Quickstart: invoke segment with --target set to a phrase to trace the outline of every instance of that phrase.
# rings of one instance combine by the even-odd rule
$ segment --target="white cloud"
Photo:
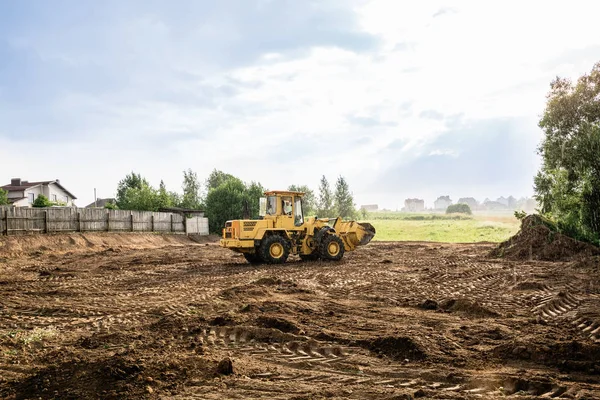
[[[347,177],[358,203],[377,203],[393,207],[402,196],[414,197],[409,179],[402,183],[402,191],[391,188],[373,191],[369,183],[403,165],[407,167],[425,157],[463,158],[459,144],[448,146],[447,134],[463,129],[483,143],[488,132],[469,130],[472,125],[491,128],[483,122],[512,119],[521,124],[514,128],[532,148],[541,135],[533,122],[543,109],[549,82],[557,75],[575,78],[590,69],[600,45],[596,21],[600,5],[590,2],[506,2],[454,1],[406,2],[377,0],[352,2],[353,18],[333,12],[347,2],[314,3],[308,15],[293,19],[293,28],[278,42],[282,22],[245,20],[243,15],[219,9],[214,18],[196,22],[192,14],[175,17],[166,10],[128,12],[98,26],[79,26],[77,33],[95,32],[89,46],[82,40],[63,45],[69,34],[57,25],[34,34],[7,34],[16,61],[25,54],[39,54],[35,67],[50,71],[55,75],[35,75],[38,88],[19,102],[12,101],[10,78],[0,79],[0,174],[1,182],[17,175],[29,180],[59,178],[82,199],[81,204],[92,202],[93,187],[99,187],[103,196],[113,195],[117,181],[133,168],[157,184],[162,177],[170,189],[179,190],[183,168],[191,168],[204,178],[215,167],[275,189],[305,183],[315,188],[322,173],[333,182],[339,174]],[[274,19],[286,11],[268,1],[247,11]],[[537,166],[537,156],[533,150],[522,174],[531,177]],[[510,193],[516,196],[532,193],[524,180]],[[447,180],[466,192],[471,188],[454,176]],[[510,190],[509,186],[492,184],[486,190]],[[505,157],[482,145],[490,158]],[[365,45],[370,34],[379,39],[375,46]],[[276,27],[279,31],[270,32],[259,24]],[[27,148],[27,160],[24,164],[21,148]],[[18,78],[19,67],[10,71]]]

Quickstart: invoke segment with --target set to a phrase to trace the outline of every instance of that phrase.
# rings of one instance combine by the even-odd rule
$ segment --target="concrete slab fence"
[[[182,234],[208,235],[208,219],[204,217],[197,217],[187,218],[177,213],[81,208],[34,208],[0,207],[0,235],[12,235],[42,233],[95,232],[148,232]]]

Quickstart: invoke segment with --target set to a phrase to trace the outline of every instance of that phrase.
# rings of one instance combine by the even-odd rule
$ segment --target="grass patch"
[[[493,242],[500,242],[509,238],[519,230],[520,222],[514,216],[504,215],[481,215],[468,216],[462,215],[390,213],[372,213],[368,221],[376,228],[377,233],[373,241],[426,241],[459,243],[480,242],[484,241]]]

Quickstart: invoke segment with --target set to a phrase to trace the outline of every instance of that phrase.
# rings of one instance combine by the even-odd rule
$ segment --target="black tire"
[[[323,237],[319,246],[319,250],[320,258],[324,260],[339,261],[343,257],[345,250],[344,245],[342,239],[338,236],[334,234],[328,234]]]
[[[288,241],[284,238],[278,235],[273,235],[267,237],[263,239],[261,245],[259,249],[259,253],[263,261],[269,264],[276,264],[285,263],[289,255],[290,249],[290,245]]]
[[[299,256],[302,261],[316,261],[319,259],[319,255],[318,251],[314,251],[313,253],[309,254],[300,254]]]
[[[259,254],[257,253],[243,253],[244,258],[251,264],[258,264],[262,263],[262,259],[261,259]]]

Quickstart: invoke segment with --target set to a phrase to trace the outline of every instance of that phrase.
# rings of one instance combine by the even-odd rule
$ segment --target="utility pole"
[[[97,207],[97,201],[96,192],[96,188],[94,188],[94,207]]]

